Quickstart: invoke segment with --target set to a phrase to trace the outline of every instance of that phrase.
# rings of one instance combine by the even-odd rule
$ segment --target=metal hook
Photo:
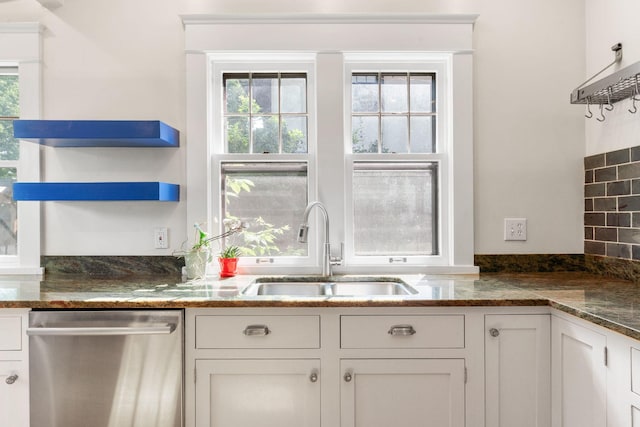
[[[635,114],[638,110],[636,106],[636,104],[635,89],[634,92],[630,98],[632,101],[632,109],[628,109],[629,112],[633,114]]]
[[[614,108],[613,104],[611,103],[612,87],[610,86],[607,91],[607,103],[608,105],[604,108],[608,111],[612,111]]]
[[[600,110],[600,114],[602,118],[596,117],[596,120],[600,122],[604,122],[606,118],[603,113],[603,104],[600,104],[599,108]]]
[[[586,98],[587,106],[587,110],[588,114],[585,114],[585,117],[588,118],[592,118],[593,116],[593,114],[590,109],[590,97],[588,97]]]

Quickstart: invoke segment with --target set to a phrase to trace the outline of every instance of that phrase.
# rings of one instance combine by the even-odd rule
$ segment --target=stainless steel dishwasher
[[[181,427],[183,423],[182,403],[183,389],[183,331],[183,315],[182,310],[31,311],[28,331],[30,347],[30,395],[31,427]]]

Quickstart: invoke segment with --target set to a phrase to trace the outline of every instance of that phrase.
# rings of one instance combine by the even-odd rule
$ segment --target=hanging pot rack
[[[635,107],[635,103],[640,100],[640,61],[633,64],[592,83],[589,83],[602,73],[622,60],[622,46],[620,42],[610,48],[615,54],[615,60],[575,89],[571,94],[570,100],[572,104],[587,104],[587,118],[593,117],[590,106],[599,106],[601,116],[597,117],[597,121],[604,121],[603,109],[609,111],[613,110],[613,104],[625,99],[632,99],[634,109],[627,110],[632,113],[639,111]]]

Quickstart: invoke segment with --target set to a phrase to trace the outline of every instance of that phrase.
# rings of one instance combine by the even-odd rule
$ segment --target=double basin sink
[[[397,278],[377,277],[358,277],[336,276],[324,277],[305,276],[301,277],[269,277],[257,279],[241,292],[248,296],[282,296],[315,297],[348,296],[352,297],[375,296],[406,296],[419,293],[416,289]]]

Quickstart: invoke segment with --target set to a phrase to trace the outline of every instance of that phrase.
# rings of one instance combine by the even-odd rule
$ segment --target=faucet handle
[[[333,265],[341,265],[343,264],[344,254],[344,242],[341,242],[340,251],[340,256],[336,257],[337,256],[331,256],[330,259],[330,264]]]

